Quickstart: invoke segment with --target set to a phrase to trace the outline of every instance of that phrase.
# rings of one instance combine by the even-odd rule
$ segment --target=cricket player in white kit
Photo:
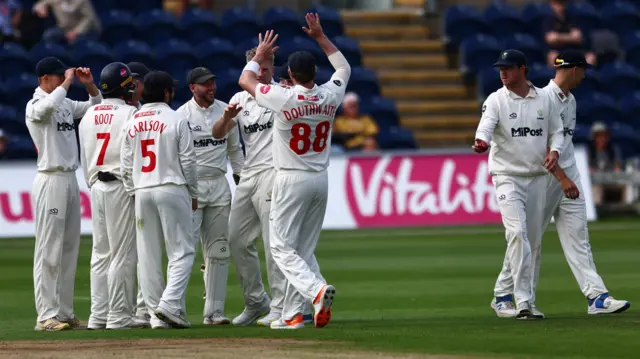
[[[193,139],[194,148],[196,155],[199,196],[198,207],[193,216],[193,245],[200,239],[205,263],[204,276],[205,288],[204,325],[220,325],[229,324],[230,320],[224,316],[228,270],[231,255],[228,240],[228,229],[231,200],[231,191],[225,175],[227,171],[227,158],[229,158],[234,176],[238,177],[243,167],[244,158],[237,128],[221,138],[214,138],[212,134],[213,123],[224,113],[228,104],[215,99],[216,89],[215,76],[208,68],[198,67],[188,73],[187,81],[194,97],[176,111],[188,120]]]
[[[32,99],[26,104],[26,125],[38,152],[37,165],[38,172],[34,180],[32,192],[34,198],[36,239],[34,255],[34,290],[37,318],[36,331],[58,331],[78,327],[80,322],[74,313],[74,285],[80,241],[80,226],[81,218],[79,189],[75,172],[78,167],[79,159],[75,135],[74,119],[82,117],[90,106],[100,103],[102,96],[93,82],[93,76],[88,68],[69,68],[56,58],[50,57],[40,60],[36,66],[36,72],[39,79],[39,86],[35,91]],[[87,88],[91,100],[84,102],[73,101],[66,98],[67,92],[74,81],[74,77]]]
[[[138,258],[140,266],[140,278],[144,299],[151,316],[150,323],[152,328],[188,328],[190,324],[186,317],[185,304],[185,295],[194,260],[194,247],[192,239],[192,211],[196,210],[198,197],[196,156],[193,147],[191,132],[187,120],[170,108],[168,104],[173,100],[175,83],[168,73],[157,71],[145,75],[143,97],[144,105],[133,117],[124,138],[121,156],[123,182],[130,195],[135,195],[135,208]],[[168,259],[167,284],[165,288],[162,258],[162,244],[164,240]]]
[[[125,129],[136,108],[124,103],[134,95],[135,87],[131,71],[125,64],[116,62],[108,65],[101,72],[100,85],[104,98],[101,104],[90,107],[79,125],[79,136],[82,164],[86,182],[91,191],[93,242],[91,262],[91,314],[87,329],[113,329],[142,328],[149,324],[145,321],[138,321],[132,317],[135,304],[136,273],[137,259],[136,247],[134,202],[132,197],[128,195],[121,180],[120,167],[120,152]]]
[[[559,161],[552,174],[548,175],[543,232],[554,216],[558,234],[565,256],[582,292],[588,300],[588,314],[606,314],[623,312],[631,306],[628,301],[614,299],[609,293],[596,269],[591,251],[587,226],[586,207],[584,196],[580,195],[582,191],[579,171],[576,164],[574,148],[572,138],[576,122],[576,100],[570,90],[577,87],[584,78],[585,69],[590,67],[580,50],[568,49],[561,53],[555,60],[556,76],[544,89],[550,98],[560,110],[560,115],[563,122],[565,141]],[[504,304],[493,307],[499,317],[514,317],[516,313],[510,300],[514,288],[509,264],[506,260],[496,283],[496,302]],[[534,269],[533,282],[533,306],[538,315],[545,316],[535,305],[535,293],[539,278],[541,246],[531,256]]]
[[[489,158],[489,169],[496,191],[497,199],[506,233],[507,247],[506,256],[510,266],[514,283],[515,302],[517,306],[516,319],[539,319],[532,311],[533,292],[532,288],[533,272],[531,253],[536,251],[541,244],[545,196],[547,181],[547,170],[555,167],[563,144],[563,129],[559,113],[550,99],[543,90],[535,87],[526,80],[526,58],[522,52],[515,50],[506,50],[494,65],[500,68],[500,75],[504,87],[493,93],[486,100],[482,109],[482,116],[475,137],[474,151],[481,153],[486,151],[491,143]]]
[[[326,209],[328,190],[327,168],[329,161],[331,130],[337,108],[341,104],[351,71],[349,64],[344,57],[323,33],[318,15],[307,14],[305,32],[315,39],[326,54],[336,71],[329,82],[320,86],[315,85],[316,63],[312,54],[302,51],[291,54],[288,60],[290,76],[295,85],[292,89],[274,85],[260,84],[256,77],[261,65],[276,50],[273,46],[277,38],[272,31],[268,31],[263,39],[260,35],[255,58],[246,65],[239,82],[241,87],[255,97],[258,105],[275,112],[273,143],[274,166],[276,170],[271,206],[270,247],[274,260],[287,279],[282,318],[271,323],[271,329],[295,329],[304,327],[303,315],[307,301],[313,301],[315,311],[314,320],[316,327],[326,327],[331,317],[331,307],[336,290],[320,275],[319,267],[314,265],[314,253],[320,233]]]

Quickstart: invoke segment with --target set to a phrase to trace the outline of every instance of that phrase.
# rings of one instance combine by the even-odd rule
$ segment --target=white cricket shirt
[[[121,154],[122,172],[123,181],[128,192],[133,195],[135,190],[160,186],[169,184],[180,185],[186,185],[191,198],[198,198],[196,157],[187,120],[164,103],[144,104],[133,116],[125,130]]]
[[[253,176],[258,173],[268,169],[273,169],[273,157],[272,144],[273,140],[272,131],[275,115],[274,111],[267,108],[260,107],[254,97],[247,92],[243,91],[237,93],[231,98],[230,103],[238,103],[242,108],[241,112],[232,120],[239,125],[239,129],[244,141],[246,157],[241,177],[248,178]]]
[[[89,101],[80,102],[67,99],[67,91],[62,87],[58,87],[49,94],[39,87],[35,91],[33,97],[26,105],[26,125],[38,153],[37,164],[38,171],[42,172],[65,171],[75,171],[78,167],[78,152],[75,134],[74,119],[83,117],[90,106],[98,104],[102,101],[102,95],[90,97]]]
[[[241,171],[244,162],[244,158],[237,128],[232,130],[223,138],[217,139],[212,136],[213,123],[220,118],[223,114],[227,104],[221,101],[215,100],[213,104],[207,108],[202,107],[192,98],[176,111],[187,119],[192,134],[194,150],[195,148],[198,170],[198,178],[210,178],[214,177],[221,172],[226,174],[227,168],[227,157],[230,160],[233,172],[238,175]]]
[[[273,154],[274,166],[276,170],[297,170],[319,172],[327,169],[329,162],[332,127],[335,117],[336,111],[342,102],[350,75],[350,67],[343,55],[339,52],[329,55],[329,60],[336,70],[329,81],[325,84],[308,89],[298,85],[288,88],[273,84],[269,85],[259,84],[255,89],[256,99],[259,106],[276,112],[273,135]]]
[[[128,125],[131,117],[137,109],[132,106],[126,104],[124,100],[111,98],[103,100],[101,104],[90,107],[84,116],[79,126],[79,135],[82,164],[86,182],[89,188],[98,180],[98,172],[109,172],[120,180],[122,179],[120,165],[120,153],[125,132],[124,130]]]
[[[504,87],[491,94],[486,100],[482,108],[482,116],[475,137],[491,144],[489,156],[489,173],[494,174],[528,176],[542,175],[547,173],[542,164],[546,156],[548,147],[562,156],[563,136],[563,128],[558,109],[545,91],[530,84],[530,90],[526,97],[522,98]]]
[[[563,148],[559,160],[559,166],[564,169],[576,164],[575,155],[575,151],[573,142],[573,138],[576,122],[576,110],[577,106],[575,98],[572,93],[565,94],[552,79],[550,82],[544,89],[555,103],[563,123],[563,131],[564,139]]]

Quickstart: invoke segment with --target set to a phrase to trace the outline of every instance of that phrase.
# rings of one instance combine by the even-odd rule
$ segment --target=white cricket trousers
[[[326,283],[320,272],[314,254],[320,234],[326,210],[328,193],[328,175],[326,170],[321,172],[291,171],[281,171],[276,171],[272,197],[270,217],[270,248],[274,260],[286,278],[285,295],[282,318],[290,321],[296,314],[304,314],[308,302],[314,300]]]
[[[547,176],[543,175],[530,177],[494,175],[493,182],[495,186],[497,199],[505,229],[505,235],[507,242],[507,246],[504,263],[508,263],[513,281],[513,290],[506,293],[501,292],[499,283],[503,281],[502,272],[497,279],[494,293],[498,297],[514,293],[516,305],[520,306],[524,301],[530,304],[534,300],[532,284],[533,277],[532,252],[538,251],[542,240],[543,213],[546,195]]]
[[[121,181],[104,182],[98,181],[91,187],[91,196],[93,239],[90,276],[91,298],[91,315],[89,320],[91,324],[106,324],[108,328],[115,328],[125,326],[130,319],[135,308],[136,288],[136,275],[137,261],[134,200],[126,191]]]
[[[285,277],[274,261],[270,249],[269,220],[275,171],[270,169],[258,173],[251,177],[242,177],[236,189],[235,196],[232,203],[229,224],[229,240],[236,269],[236,273],[242,290],[246,308],[251,310],[258,309],[265,299],[266,294],[263,282],[256,243],[258,236],[262,235],[264,247],[267,275],[271,297],[271,311],[275,313],[282,313],[285,289]]]
[[[566,174],[576,185],[580,192],[580,197],[574,200],[567,198],[562,190],[560,183],[553,175],[548,175],[543,228],[544,233],[554,216],[557,231],[565,257],[575,277],[582,292],[589,300],[608,292],[602,279],[597,272],[590,246],[587,224],[586,206],[578,168],[574,165],[564,170]],[[511,271],[508,265],[504,265],[496,286],[501,293],[513,291],[513,282],[511,278]],[[535,293],[539,279],[541,246],[533,254],[532,260],[534,268],[533,287],[534,303],[535,301]]]
[[[80,242],[80,233],[81,215],[79,189],[75,171],[69,172],[39,172],[36,176],[32,187],[35,212],[35,224],[36,236],[33,267],[35,304],[39,322],[55,317],[61,320],[68,320],[74,317],[74,286]]]
[[[192,218],[191,199],[185,186],[165,185],[157,187],[135,190],[135,207],[138,260],[140,267],[140,284],[152,323],[159,320],[153,312],[159,307],[176,315],[183,315],[185,311],[185,295],[194,260],[194,246],[192,242]],[[162,265],[162,245],[164,241],[168,258],[167,283],[165,288],[164,275]]]
[[[200,196],[198,200],[198,208],[193,214],[192,241],[193,247],[200,240],[202,248],[203,257],[206,265],[204,275],[205,295],[204,318],[210,318],[224,315],[228,274],[231,252],[228,241],[228,229],[231,199],[231,194],[228,181],[221,170],[220,175],[214,178],[202,179],[197,180]]]

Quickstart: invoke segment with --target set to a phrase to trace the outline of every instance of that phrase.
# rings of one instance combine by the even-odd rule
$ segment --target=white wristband
[[[245,67],[244,67],[243,71],[251,71],[255,73],[257,75],[259,72],[260,66],[257,62],[253,61],[249,61]]]

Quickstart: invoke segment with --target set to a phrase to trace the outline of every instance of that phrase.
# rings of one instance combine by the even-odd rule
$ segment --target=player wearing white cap
[[[507,248],[505,262],[509,263],[514,283],[515,302],[517,306],[516,319],[537,319],[541,317],[532,312],[533,292],[532,288],[533,272],[531,253],[536,251],[542,240],[543,213],[547,180],[547,170],[554,168],[563,144],[562,124],[559,112],[543,90],[535,87],[526,79],[526,59],[523,53],[517,50],[508,50],[501,53],[500,57],[494,65],[500,68],[500,78],[505,86],[491,94],[486,100],[482,109],[482,116],[476,133],[473,151],[480,153],[485,152],[491,143],[489,158],[489,169],[496,191],[497,199],[506,233]],[[510,293],[501,294],[496,284],[496,298],[505,296]],[[494,300],[491,306],[499,306],[505,303]]]
[[[242,169],[244,158],[237,128],[218,138],[214,138],[212,134],[213,123],[225,112],[235,116],[240,109],[224,111],[228,104],[215,99],[216,89],[215,75],[206,67],[198,67],[189,72],[187,79],[193,97],[176,111],[187,119],[193,138],[196,157],[199,193],[198,208],[194,213],[193,222],[193,245],[201,240],[203,256],[205,261],[204,273],[205,289],[204,325],[218,325],[229,324],[230,320],[224,316],[224,311],[230,254],[228,236],[229,215],[231,203],[231,191],[225,175],[227,171],[227,158],[231,162],[234,178],[238,176]]]
[[[34,255],[34,284],[35,304],[38,317],[35,331],[58,331],[78,327],[80,322],[74,313],[74,285],[80,241],[80,225],[81,221],[79,189],[75,173],[79,163],[79,159],[75,133],[74,119],[82,117],[90,106],[100,103],[102,96],[93,82],[93,76],[88,68],[69,68],[56,58],[48,57],[39,61],[36,68],[39,84],[35,91],[32,99],[26,104],[26,125],[38,152],[37,165],[38,172],[34,180],[32,193],[34,198],[36,239]],[[91,99],[85,102],[72,101],[66,98],[67,93],[75,78],[86,87]]]
[[[192,213],[198,206],[197,168],[191,133],[187,120],[169,107],[174,95],[174,88],[176,84],[168,73],[156,71],[145,75],[143,97],[144,105],[135,114],[126,130],[121,153],[122,177],[128,193],[135,196],[136,235],[141,285],[145,303],[149,309],[151,328],[163,328],[169,326],[176,328],[191,327],[186,317],[185,297],[194,259],[194,246],[192,242]],[[165,288],[162,258],[162,244],[164,240],[168,260],[167,283]]]
[[[122,183],[120,169],[120,152],[124,135],[124,130],[136,108],[126,104],[125,100],[130,100],[136,90],[130,69],[123,63],[116,62],[108,65],[101,72],[100,85],[104,98],[101,104],[93,106],[87,111],[79,125],[79,135],[82,163],[86,182],[91,191],[93,242],[91,261],[91,314],[88,325],[89,329],[113,329],[142,328],[149,324],[145,321],[139,321],[132,317],[135,304],[136,272],[137,258],[136,247],[134,202],[132,197],[128,195]]]
[[[553,171],[553,176],[549,175],[546,194],[546,205],[544,211],[543,232],[553,217],[564,254],[581,290],[588,301],[588,314],[606,314],[623,312],[630,307],[630,302],[623,300],[617,300],[610,295],[595,267],[591,250],[587,226],[586,205],[582,190],[580,174],[576,164],[574,147],[572,139],[576,122],[576,100],[570,90],[579,86],[585,75],[585,69],[591,67],[580,50],[569,49],[564,51],[555,59],[556,75],[544,89],[547,94],[560,110],[560,116],[563,122],[565,140],[558,164]],[[496,285],[498,293],[513,293],[513,282],[509,263],[505,261]],[[536,315],[545,316],[535,305],[535,294],[539,278],[541,246],[532,253],[533,277],[533,296],[532,305]],[[517,315],[509,304],[494,308],[498,317],[511,317]],[[496,298],[496,301],[504,301],[504,298]]]
[[[324,280],[314,259],[314,253],[320,233],[326,209],[328,190],[327,168],[329,163],[332,124],[335,118],[335,114],[343,99],[351,69],[345,58],[324,34],[317,14],[307,14],[305,32],[317,41],[336,70],[329,82],[318,86],[314,83],[316,72],[316,60],[309,52],[301,51],[291,54],[288,59],[290,77],[296,86],[288,88],[277,85],[260,84],[257,78],[261,64],[277,50],[274,46],[277,36],[271,31],[259,36],[259,44],[255,56],[245,67],[239,81],[241,87],[255,97],[258,105],[275,112],[273,136],[273,157],[276,174],[273,187],[270,220],[270,248],[275,261],[287,280],[282,318],[271,323],[271,329],[295,329],[304,327],[303,315],[307,301],[313,301],[315,311],[314,320],[316,327],[326,327],[331,317],[331,307],[336,290]]]

